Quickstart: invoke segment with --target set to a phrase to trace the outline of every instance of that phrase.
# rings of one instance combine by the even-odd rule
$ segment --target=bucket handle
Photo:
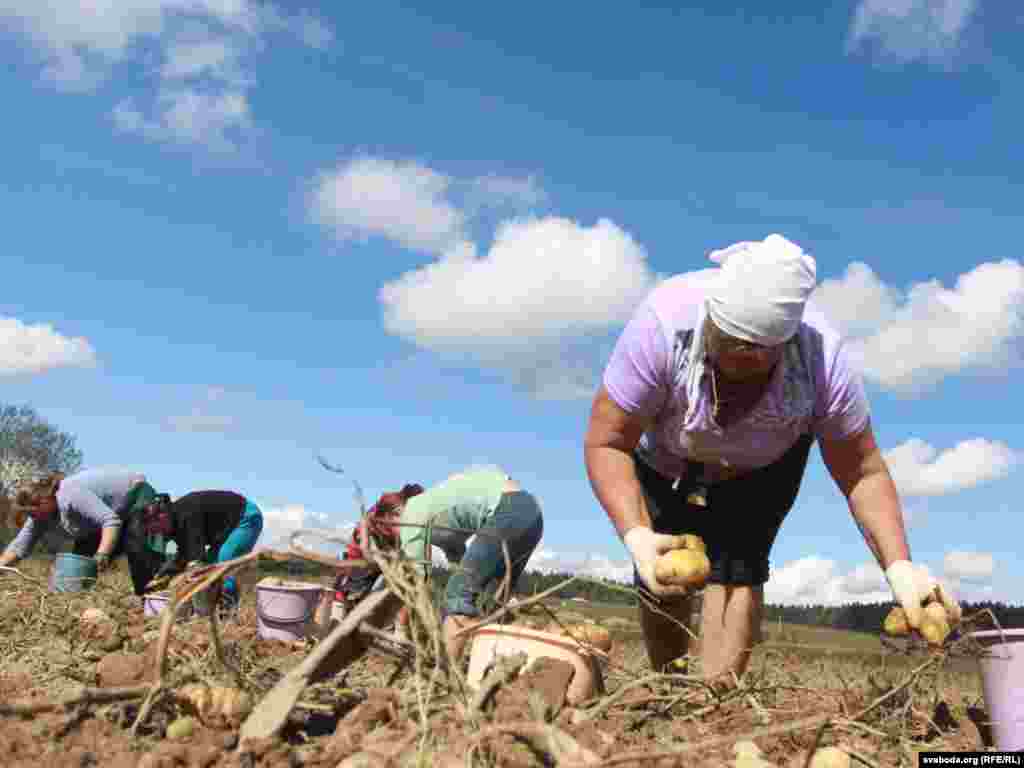
[[[268,616],[264,613],[259,604],[257,599],[256,608],[256,612],[259,618],[266,622],[273,623],[293,623],[290,621],[286,622],[280,619]],[[304,615],[301,620],[297,619],[296,622],[300,621],[304,623],[309,622],[316,612],[317,604],[312,605]]]

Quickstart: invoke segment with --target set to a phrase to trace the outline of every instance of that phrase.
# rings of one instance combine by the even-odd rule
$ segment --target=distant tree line
[[[876,633],[894,604],[893,602],[879,603],[856,603],[837,606],[807,605],[766,605],[765,616],[767,620],[799,625],[822,626],[861,632]],[[990,610],[1003,628],[1024,628],[1024,606],[991,601],[973,602],[961,602],[964,615],[968,615],[986,609]]]

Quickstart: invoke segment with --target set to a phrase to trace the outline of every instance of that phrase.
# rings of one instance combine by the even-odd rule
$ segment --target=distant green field
[[[762,624],[763,640],[756,653],[755,658],[772,653],[783,653],[797,657],[805,663],[815,664],[835,660],[856,661],[868,668],[899,667],[918,664],[926,658],[926,651],[918,650],[905,654],[884,645],[879,635],[832,628],[771,622]],[[547,601],[546,605],[562,617],[570,619],[573,613],[602,623],[609,619],[619,619],[624,623],[614,622],[613,635],[628,643],[640,643],[640,633],[637,607],[613,604],[605,604],[558,599]],[[953,671],[971,674],[976,672],[975,661],[968,659],[949,659],[948,664]]]

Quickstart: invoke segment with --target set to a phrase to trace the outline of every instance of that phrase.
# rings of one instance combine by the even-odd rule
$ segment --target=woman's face
[[[755,344],[726,334],[720,330],[709,320],[707,324],[707,343],[709,356],[718,371],[728,379],[741,382],[765,377],[771,372],[781,357],[783,345],[769,346]]]
[[[29,514],[36,520],[41,522],[47,520],[55,514],[57,510],[57,501],[55,495],[36,497],[34,509]]]
[[[384,535],[390,538],[398,539],[400,527],[396,524],[400,522],[404,505],[395,506],[389,513],[379,515],[377,519],[377,526],[379,531]]]

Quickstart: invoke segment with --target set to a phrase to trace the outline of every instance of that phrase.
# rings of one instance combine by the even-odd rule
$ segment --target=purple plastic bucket
[[[170,599],[169,595],[164,592],[148,594],[143,596],[143,611],[145,617],[155,617],[160,615],[165,608],[169,605]],[[191,606],[184,606],[179,613],[179,618],[189,618],[192,612]]]
[[[997,749],[1003,751],[1024,751],[1024,628],[1017,629],[977,631],[969,634],[985,649],[984,655],[978,658],[983,686],[983,692],[994,744]]]
[[[294,641],[304,639],[315,630],[315,613],[324,589],[321,585],[301,582],[282,582],[275,580],[271,582],[262,582],[256,585],[256,606],[258,635],[261,639],[270,640]]]

